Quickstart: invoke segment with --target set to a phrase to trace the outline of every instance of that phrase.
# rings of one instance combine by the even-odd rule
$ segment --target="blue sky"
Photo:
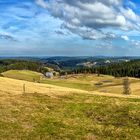
[[[0,56],[56,56],[97,56],[95,55],[118,56],[135,55],[140,56],[140,4],[138,0],[107,0],[109,1],[100,0],[45,0],[0,0]]]

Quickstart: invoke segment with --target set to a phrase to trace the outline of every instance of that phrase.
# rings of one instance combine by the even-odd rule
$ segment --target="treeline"
[[[40,72],[41,71],[41,67],[42,67],[41,63],[37,62],[28,61],[22,60],[0,60],[0,73],[4,72],[8,70],[30,70]]]
[[[29,70],[39,72],[44,74],[49,71],[48,68],[51,68],[56,71],[58,72],[62,71],[58,68],[60,67],[58,67],[53,64],[48,64],[42,63],[38,61],[24,60],[8,59],[4,59],[6,60],[0,60],[0,73],[10,70]]]
[[[109,65],[103,66],[95,66],[90,68],[86,67],[78,67],[74,69],[64,70],[61,69],[57,67],[56,68],[54,64],[48,64],[42,63],[38,61],[34,61],[20,60],[14,60],[8,59],[10,60],[0,60],[0,73],[4,72],[8,70],[30,70],[39,72],[44,73],[48,71],[48,68],[46,67],[50,67],[52,68],[56,71],[60,73],[60,75],[73,74],[78,74],[82,73],[86,74],[88,73],[90,74],[95,73],[99,75],[101,74],[110,75],[117,77],[127,77],[125,76],[140,78],[140,60],[134,60],[129,62],[115,63]]]
[[[140,78],[140,60],[135,60],[134,62],[134,60],[129,62],[115,63],[105,66],[100,66],[89,68],[77,68],[72,70],[68,70],[66,73],[69,74],[74,74],[87,73],[91,74],[89,73],[93,74],[92,73],[100,74],[111,75],[117,77],[123,77],[127,76],[132,77]],[[64,71],[63,74],[65,74],[65,73]]]

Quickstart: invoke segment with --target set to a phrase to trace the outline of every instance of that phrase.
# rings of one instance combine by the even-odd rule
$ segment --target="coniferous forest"
[[[117,77],[127,77],[125,76],[140,78],[140,60],[135,60],[128,62],[116,63],[108,65],[103,66],[99,66],[90,68],[86,67],[88,68],[77,68],[71,71],[68,71],[69,74],[76,73],[74,74],[85,73],[95,73],[99,75],[100,74],[111,75]]]
[[[132,60],[129,62],[112,63],[107,65],[94,66],[90,67],[82,67],[70,68],[65,69],[64,67],[55,65],[56,64],[50,64],[44,63],[40,61],[22,60],[10,60],[6,59],[8,60],[0,60],[0,73],[1,73],[8,70],[31,70],[39,72],[44,73],[46,69],[46,66],[51,67],[56,71],[60,73],[60,75],[71,74],[78,74],[82,73],[86,74],[90,74],[94,73],[100,75],[100,74],[111,75],[117,77],[127,77],[125,76],[140,78],[140,60]]]

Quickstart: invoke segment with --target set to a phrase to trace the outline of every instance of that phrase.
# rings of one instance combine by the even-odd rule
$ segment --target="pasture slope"
[[[29,81],[34,82],[35,81],[39,81],[40,79],[40,77],[44,76],[40,73],[32,71],[26,70],[11,70],[7,71],[1,74],[5,77],[16,79]]]
[[[32,81],[30,82],[34,81],[46,84],[54,85],[58,86],[78,89],[88,91],[95,93],[95,91],[102,93],[105,95],[114,94],[122,94],[123,90],[122,81],[123,83],[123,78],[116,78],[112,76],[104,75],[97,76],[96,74],[84,74],[63,76],[61,77],[57,76],[53,79],[51,79],[43,78],[43,75],[40,73],[35,72],[31,71],[23,70],[22,71],[16,70],[11,70],[1,74],[5,77],[7,77],[21,80]],[[130,82],[130,85],[132,92],[133,95],[140,95],[140,79],[133,78],[129,78]]]
[[[53,140],[112,140],[116,139],[121,140],[140,140],[140,100],[138,95],[125,96],[117,94],[100,92],[98,90],[100,89],[92,90],[87,90],[78,87],[77,89],[70,87],[71,88],[65,87],[55,86],[55,83],[51,84],[45,84],[12,79],[3,77],[0,77],[0,140],[48,140],[46,139]],[[68,79],[62,79],[62,83],[66,80],[77,82],[82,78],[81,84],[87,81],[93,81],[93,77],[89,76],[84,78],[80,76],[76,77],[68,77]],[[94,76],[96,79],[95,85],[99,85],[96,83],[104,80],[99,78],[99,77]],[[132,84],[140,82],[136,79],[131,79]],[[23,86],[25,83],[25,94],[23,91]],[[104,81],[106,85],[107,84],[112,81]],[[109,77],[113,80],[116,80],[112,77]],[[57,77],[54,81],[59,79]],[[106,96],[99,96],[104,95]]]

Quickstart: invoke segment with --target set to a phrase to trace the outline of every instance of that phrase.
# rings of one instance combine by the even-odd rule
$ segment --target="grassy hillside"
[[[55,140],[69,139],[90,140],[88,139],[101,140],[112,140],[116,139],[123,140],[136,140],[140,139],[140,99],[133,99],[121,98],[98,96],[94,95],[78,90],[50,85],[29,82],[1,77],[0,78],[0,139],[9,140],[13,139],[20,140],[42,140],[51,139]],[[22,88],[24,83],[26,86],[26,93],[23,94]]]
[[[44,83],[56,85],[60,86],[73,88],[80,89],[88,91],[98,91],[104,93],[122,94],[123,90],[123,85],[122,87],[123,79],[124,78],[116,78],[112,76],[102,75],[98,76],[94,74],[88,75],[80,74],[82,75],[68,75],[68,76],[63,78],[58,77],[54,79],[44,79],[42,82]],[[140,79],[133,78],[129,78],[131,85],[132,94],[139,95],[140,95]]]
[[[53,79],[41,78],[41,79],[39,78],[43,76],[43,75],[39,73],[31,71],[24,71],[26,70],[19,71],[15,70],[11,70],[4,73],[2,74],[6,77],[17,79],[25,80],[30,81],[39,81],[42,83],[54,85],[65,87],[73,88],[78,89],[89,91],[97,91],[103,93],[105,93],[122,94],[123,90],[123,85],[122,87],[123,79],[124,78],[116,78],[112,76],[102,75],[98,76],[95,74],[88,74],[84,75],[84,74],[75,75],[71,75],[60,77],[58,76]],[[139,95],[140,95],[140,79],[133,78],[129,78],[131,85],[132,94]]]
[[[37,72],[26,70],[11,70],[7,71],[1,74],[5,77],[16,79],[22,80],[33,81],[39,81],[41,76],[44,76],[42,74]]]

